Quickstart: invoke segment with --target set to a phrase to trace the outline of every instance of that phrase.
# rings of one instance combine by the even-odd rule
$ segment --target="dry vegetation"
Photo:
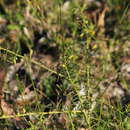
[[[122,129],[130,130],[130,46],[130,4],[129,0],[122,1],[122,0],[71,0],[26,0],[1,0],[0,3],[0,109],[1,114],[0,119],[0,129],[7,130],[21,129],[34,130],[38,130],[47,129],[51,130],[55,129],[80,130],[124,130]]]

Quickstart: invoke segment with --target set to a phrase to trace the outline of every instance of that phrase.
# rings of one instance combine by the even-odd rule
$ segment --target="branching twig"
[[[43,64],[36,61],[32,59],[31,58],[30,62],[42,68],[43,68],[48,71],[52,73],[56,74],[61,77],[64,77],[64,75],[53,70],[44,65]],[[8,53],[16,56],[23,59],[25,57],[23,56],[18,54],[10,50],[0,47],[0,50],[6,51]]]

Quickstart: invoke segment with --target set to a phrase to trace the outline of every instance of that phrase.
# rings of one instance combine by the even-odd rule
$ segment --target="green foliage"
[[[106,90],[113,82],[122,85],[124,80],[124,79],[120,71],[122,64],[120,59],[125,56],[130,55],[128,42],[129,38],[129,26],[130,28],[129,16],[130,8],[129,10],[130,1],[115,0],[99,1],[98,5],[80,0],[75,1],[57,0],[52,1],[46,0],[31,0],[33,1],[26,0],[18,1],[12,0],[12,2],[1,0],[0,3],[0,19],[0,27],[1,31],[0,44],[0,65],[6,64],[4,68],[8,74],[8,68],[17,64],[24,60],[23,65],[15,73],[12,77],[13,81],[17,80],[18,94],[24,94],[28,95],[29,91],[34,91],[36,99],[35,101],[30,100],[27,104],[19,106],[15,111],[18,115],[14,118],[21,116],[27,117],[26,122],[31,127],[27,129],[82,129],[108,130],[111,129],[130,129],[128,114],[130,108],[126,106],[122,108],[121,104],[116,99],[112,99],[112,103],[105,94],[106,91],[101,88],[101,83],[106,85]],[[9,125],[15,126],[17,124],[7,118],[11,115],[7,115],[7,117],[0,117],[6,119],[0,120],[0,124],[4,124],[7,129]],[[110,8],[105,14],[105,19],[101,18],[102,11],[105,6]],[[99,21],[104,22],[103,28],[99,26]],[[93,10],[93,4],[97,6],[97,10]],[[12,81],[5,83],[8,87]],[[106,79],[109,83],[103,83]],[[9,100],[14,100],[17,96],[16,96]],[[2,37],[5,39],[1,42]],[[104,93],[100,93],[100,91],[104,91]],[[101,5],[103,1],[105,4]],[[89,14],[87,11],[90,9]],[[7,95],[11,95],[9,92]],[[23,113],[28,115],[22,115]],[[0,73],[0,78],[2,77]]]

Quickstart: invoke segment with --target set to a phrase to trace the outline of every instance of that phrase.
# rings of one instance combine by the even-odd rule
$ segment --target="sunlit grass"
[[[17,113],[13,115],[1,115],[0,118],[1,119],[0,123],[9,119],[27,117],[31,116],[35,118],[38,123],[32,121],[28,121],[30,128],[27,129],[37,129],[42,127],[44,129],[58,129],[58,124],[63,129],[80,129],[82,128],[91,130],[96,129],[96,130],[123,129],[130,129],[129,123],[129,119],[126,114],[129,112],[129,106],[126,113],[122,108],[121,104],[111,105],[109,101],[105,100],[103,94],[100,94],[100,83],[113,77],[120,76],[119,72],[120,68],[120,58],[127,55],[128,50],[123,49],[129,47],[123,37],[128,40],[129,39],[126,25],[130,25],[126,22],[127,18],[127,13],[129,10],[129,2],[125,5],[119,0],[115,2],[111,0],[107,0],[106,4],[111,9],[106,13],[104,31],[99,32],[101,30],[96,23],[91,20],[85,10],[90,6],[84,2],[79,0],[75,1],[74,0],[65,2],[57,0],[51,1],[34,0],[32,1],[26,0],[22,1],[17,1],[11,4],[2,0],[0,4],[2,13],[0,17],[6,18],[7,22],[2,29],[1,36],[6,38],[0,45],[0,61],[6,63],[8,66],[18,64],[22,59],[25,63],[32,64],[42,71],[49,73],[47,78],[43,79],[39,76],[42,80],[39,86],[42,87],[43,92],[39,89],[35,87],[35,82],[30,74],[31,84],[33,86],[37,99],[35,103],[32,106],[28,104],[22,108],[23,113]],[[46,50],[40,49],[44,46],[49,48],[57,46],[58,50],[54,53],[59,53],[57,69],[52,69],[36,60],[35,57],[37,56],[36,51],[46,52]],[[22,81],[23,85],[19,90],[22,93],[26,87]],[[59,123],[61,114],[65,114],[63,121]],[[42,104],[38,101],[40,96],[43,96]],[[55,91],[50,86],[57,88]],[[46,99],[50,103],[45,103]],[[54,86],[51,83],[56,82]],[[123,7],[122,11],[118,10]],[[99,18],[101,14],[97,14]],[[56,97],[52,96],[56,93]],[[55,97],[57,101],[53,101]],[[46,122],[50,122],[48,126]],[[16,80],[20,82],[20,79]]]

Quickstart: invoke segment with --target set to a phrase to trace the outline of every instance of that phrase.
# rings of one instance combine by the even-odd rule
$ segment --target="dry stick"
[[[35,64],[42,68],[43,68],[48,71],[52,73],[56,74],[61,77],[63,77],[65,76],[61,74],[56,72],[56,71],[53,70],[40,63],[36,61],[31,59],[31,61],[30,59],[31,63]],[[0,50],[6,51],[8,53],[16,56],[20,58],[24,58],[24,56],[18,54],[10,50],[0,47]]]
[[[21,117],[33,115],[50,115],[55,114],[68,113],[75,113],[73,114],[78,113],[83,113],[83,111],[53,111],[51,112],[29,112],[24,114],[23,112],[23,114],[9,115],[4,115],[0,117],[0,119],[7,119],[12,118]]]

